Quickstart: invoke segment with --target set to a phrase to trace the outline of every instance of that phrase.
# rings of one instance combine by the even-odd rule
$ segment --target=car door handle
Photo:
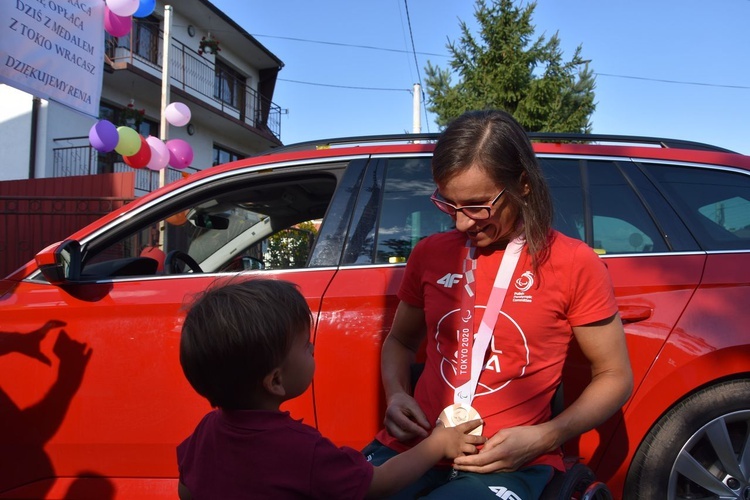
[[[621,319],[623,323],[631,323],[645,320],[651,317],[653,313],[653,308],[648,306],[620,304],[618,307]]]

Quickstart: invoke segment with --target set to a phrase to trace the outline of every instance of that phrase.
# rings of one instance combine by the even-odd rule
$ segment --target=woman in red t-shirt
[[[437,142],[432,167],[437,188],[431,200],[454,219],[456,230],[424,238],[411,253],[399,294],[400,303],[382,351],[382,374],[387,404],[384,428],[364,452],[373,463],[381,463],[423,440],[438,419],[444,423],[481,416],[488,441],[478,454],[456,458],[453,463],[437,467],[397,498],[447,498],[459,495],[472,498],[538,498],[555,469],[563,469],[560,447],[564,442],[602,423],[622,406],[632,391],[632,377],[623,330],[608,273],[601,259],[584,243],[552,230],[552,204],[549,191],[526,133],[509,114],[496,110],[467,112],[449,125]],[[592,381],[576,401],[552,419],[549,405],[561,376],[569,341],[574,337],[591,364]],[[425,367],[412,396],[409,373],[423,340],[427,342]]]

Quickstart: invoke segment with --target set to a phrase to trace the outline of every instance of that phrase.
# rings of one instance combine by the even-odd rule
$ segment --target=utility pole
[[[165,114],[165,110],[169,103],[170,99],[169,55],[171,43],[171,38],[172,18],[173,10],[171,5],[165,5],[164,10],[164,29],[162,51],[162,76],[161,97],[160,120],[160,139],[166,143],[168,139],[168,124]],[[163,219],[159,224],[159,248],[166,253],[166,225]],[[163,187],[166,183],[166,173],[168,166],[159,170],[159,188]]]
[[[168,123],[165,116],[165,110],[169,103],[170,99],[169,55],[171,43],[171,38],[172,18],[173,10],[171,5],[165,5],[164,10],[164,28],[162,52],[162,74],[161,97],[160,122],[160,139],[166,143],[168,139]],[[159,188],[165,185],[167,167],[159,170]]]
[[[421,133],[421,87],[419,83],[415,83],[413,86],[413,133],[417,134]]]

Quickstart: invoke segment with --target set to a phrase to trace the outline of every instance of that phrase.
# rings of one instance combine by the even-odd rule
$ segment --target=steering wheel
[[[184,252],[179,250],[173,250],[166,254],[164,262],[164,270],[165,274],[183,274],[183,266],[179,264],[187,265],[190,270],[194,273],[202,273],[203,271],[200,266],[191,256]]]

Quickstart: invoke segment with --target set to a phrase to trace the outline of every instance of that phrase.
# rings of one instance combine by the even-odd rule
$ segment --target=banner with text
[[[3,7],[0,17],[0,82],[40,97],[57,101],[94,117],[98,117],[103,75],[104,51],[104,0],[0,0]]]

